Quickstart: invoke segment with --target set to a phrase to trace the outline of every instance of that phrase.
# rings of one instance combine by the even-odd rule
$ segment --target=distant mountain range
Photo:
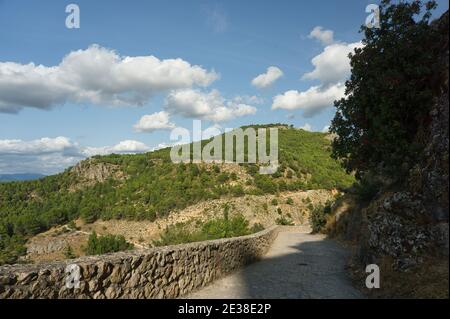
[[[34,180],[39,179],[44,177],[46,176],[41,174],[35,173],[21,173],[17,174],[0,174],[0,182],[17,181]]]

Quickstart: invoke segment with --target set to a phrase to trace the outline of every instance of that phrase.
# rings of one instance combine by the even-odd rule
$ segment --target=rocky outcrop
[[[33,265],[16,265],[0,267],[0,299],[11,298],[176,298],[201,287],[257,259],[265,254],[278,233],[278,227],[273,227],[261,232],[247,236],[173,246],[87,257],[67,261]],[[79,287],[73,286],[77,281],[67,280],[77,278],[76,271],[70,275],[69,269],[79,269]]]
[[[70,187],[70,191],[74,191],[100,183],[104,182],[110,178],[117,180],[122,180],[126,178],[126,176],[122,170],[121,172],[120,166],[108,163],[98,161],[94,158],[92,158],[82,161],[70,169],[70,174],[75,177],[77,182]]]
[[[110,178],[120,179],[124,178],[124,174],[120,170],[120,166],[103,162],[99,162],[94,159],[89,159],[84,161],[83,161],[71,168],[70,172],[75,175],[79,178],[84,181],[91,182],[103,182]]]
[[[441,72],[435,75],[435,102],[429,114],[429,123],[424,132],[425,138],[423,142],[425,146],[424,157],[422,161],[410,172],[409,189],[411,193],[423,197],[423,202],[427,204],[427,209],[432,215],[432,219],[437,222],[448,222],[449,218],[449,130],[448,132],[449,120],[448,75],[449,61],[449,40],[448,36],[449,20],[448,10],[441,18],[433,22],[432,26],[442,34],[441,41],[436,44],[436,51],[439,51],[440,60],[436,63],[441,66]]]

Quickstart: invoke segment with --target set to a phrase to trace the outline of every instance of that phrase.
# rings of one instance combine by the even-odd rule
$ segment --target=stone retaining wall
[[[42,264],[10,265],[0,267],[0,299],[9,298],[174,298],[182,296],[193,290],[203,287],[214,280],[258,259],[266,253],[278,233],[279,228],[275,226],[261,232],[247,236],[171,246],[94,256],[83,257],[72,260]],[[65,283],[68,279],[77,277],[77,268],[79,272],[79,287],[73,287],[74,282]],[[76,271],[71,274],[67,272],[71,266]]]

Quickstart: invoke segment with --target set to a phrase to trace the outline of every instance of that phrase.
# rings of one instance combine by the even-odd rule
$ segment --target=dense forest
[[[56,225],[60,225],[81,217],[84,221],[89,223],[99,219],[155,220],[166,215],[173,210],[179,210],[203,200],[214,199],[224,196],[242,196],[246,194],[259,195],[291,190],[346,188],[353,183],[353,177],[345,173],[338,162],[330,158],[331,148],[327,134],[309,132],[286,126],[280,126],[279,135],[279,155],[280,167],[274,175],[260,175],[258,164],[239,164],[252,179],[243,184],[234,173],[222,171],[220,165],[184,164],[174,164],[170,159],[170,148],[143,154],[97,156],[80,163],[81,171],[100,165],[113,168],[123,178],[117,178],[117,174],[113,174],[104,180],[85,184],[79,170],[70,168],[60,174],[43,178],[35,181],[0,183],[0,263],[15,263],[20,255],[25,253],[24,244],[27,238],[44,231]]]

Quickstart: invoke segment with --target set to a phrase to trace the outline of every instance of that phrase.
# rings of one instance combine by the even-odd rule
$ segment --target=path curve
[[[363,298],[362,294],[352,285],[345,268],[350,253],[343,246],[332,240],[326,239],[324,235],[311,235],[306,228],[284,228],[278,235],[267,254],[259,261],[214,282],[208,286],[190,294],[186,298],[200,299],[217,298],[215,299],[268,298]]]

